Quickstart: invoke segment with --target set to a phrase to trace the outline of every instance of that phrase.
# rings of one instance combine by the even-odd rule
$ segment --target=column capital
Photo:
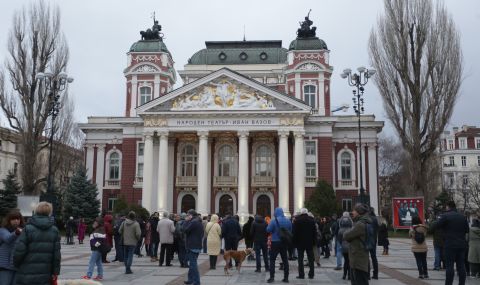
[[[246,130],[239,130],[237,134],[239,138],[243,138],[245,139],[249,136],[249,132]]]
[[[288,130],[278,130],[278,136],[281,138],[288,138],[288,137],[290,133],[290,131]]]
[[[161,140],[162,139],[168,138],[169,132],[168,130],[159,130],[158,129],[157,134]]]
[[[95,144],[91,143],[85,143],[84,146],[85,147],[89,150],[93,150],[93,149],[95,146]]]
[[[294,131],[295,140],[296,139],[303,139],[305,135],[305,131],[303,130],[298,130]]]
[[[205,130],[201,130],[203,131],[198,131],[197,134],[198,135],[200,139],[208,139],[209,132]]]
[[[144,134],[144,141],[149,141],[153,140],[153,133],[148,133]]]
[[[145,131],[144,133],[143,131],[143,135],[146,139],[148,137],[152,138],[154,134],[154,132],[152,131]]]
[[[97,150],[98,151],[103,151],[105,149],[106,145],[107,144],[96,144]]]

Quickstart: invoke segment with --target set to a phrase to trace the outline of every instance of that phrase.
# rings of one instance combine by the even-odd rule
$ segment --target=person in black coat
[[[446,267],[446,277],[445,284],[448,285],[453,283],[454,275],[454,263],[456,263],[457,270],[459,278],[459,284],[465,284],[466,277],[465,260],[466,249],[467,247],[466,235],[469,231],[469,227],[468,222],[465,216],[457,212],[455,203],[452,201],[447,202],[447,212],[439,217],[439,221],[433,225],[443,230]]]
[[[242,237],[242,233],[240,225],[238,221],[235,217],[229,216],[228,215],[226,219],[222,224],[222,237],[224,238],[225,244],[225,250],[237,250],[238,248],[238,244]],[[230,267],[231,265],[231,260],[230,262]]]
[[[246,248],[253,248],[253,240],[251,235],[250,235],[252,224],[254,220],[254,218],[250,216],[247,222],[244,226],[243,224],[242,233],[242,235],[244,239]],[[249,257],[248,255],[248,260],[253,260],[253,256],[251,254]]]
[[[198,269],[198,264],[197,262],[199,253],[201,252],[202,246],[202,241],[204,233],[204,229],[201,217],[197,214],[195,210],[192,209],[187,212],[187,216],[183,227],[186,238],[186,242],[185,243],[187,252],[187,256],[189,267],[188,276],[188,280],[183,283],[187,284],[200,285],[200,275]]]
[[[158,257],[159,239],[159,234],[156,229],[157,229],[158,224],[159,220],[159,213],[155,212],[152,216],[149,221],[151,230],[150,233],[150,245],[151,253],[150,251],[151,261],[154,262],[158,261]]]
[[[293,245],[297,248],[298,256],[298,268],[299,274],[298,279],[305,279],[304,270],[304,252],[306,251],[308,260],[309,270],[308,276],[310,280],[314,278],[314,258],[313,247],[315,243],[316,237],[316,227],[314,219],[308,215],[308,211],[306,208],[302,208],[299,215],[295,218],[293,225]]]
[[[251,226],[250,231],[250,235],[253,239],[256,261],[256,272],[261,272],[261,264],[260,251],[263,256],[265,268],[265,271],[268,272],[269,270],[269,260],[267,252],[267,242],[268,236],[266,230],[268,226],[264,219],[262,215],[257,215],[254,221]]]

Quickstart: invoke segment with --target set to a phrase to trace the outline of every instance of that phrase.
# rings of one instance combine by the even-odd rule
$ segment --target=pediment
[[[137,108],[138,115],[146,114],[170,112],[190,112],[194,111],[205,112],[212,112],[249,111],[256,112],[260,111],[275,112],[295,111],[309,113],[311,108],[302,101],[272,89],[251,79],[225,68],[210,74],[189,84],[183,86],[161,97],[155,99]]]

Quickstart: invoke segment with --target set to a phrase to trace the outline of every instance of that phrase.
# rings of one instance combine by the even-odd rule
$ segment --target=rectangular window
[[[317,176],[316,165],[315,163],[306,163],[306,177],[315,177]]]
[[[459,148],[462,149],[466,149],[467,147],[467,143],[466,138],[459,138]]]
[[[348,212],[350,212],[352,209],[352,199],[342,199],[342,210]]]
[[[139,143],[138,146],[138,156],[143,156],[144,154],[144,143]]]
[[[449,166],[454,166],[455,164],[454,156],[450,156],[449,159]]]
[[[117,198],[109,198],[108,201],[108,211],[113,211]]]
[[[455,182],[455,178],[453,173],[448,173],[447,176],[447,183],[450,188],[454,186]]]
[[[467,163],[467,159],[466,156],[461,156],[461,165],[464,167],[466,167]]]
[[[479,149],[480,149],[480,139],[476,139],[476,148]]]
[[[305,143],[305,147],[306,155],[316,155],[316,145],[315,141],[306,141]]]
[[[467,186],[469,182],[468,174],[464,174],[462,178],[463,186],[463,187],[467,187]]]
[[[316,86],[314,85],[305,85],[304,88],[304,99],[305,103],[313,108],[316,108]]]
[[[448,148],[449,150],[453,150],[454,148],[454,143],[453,139],[449,139],[448,142]]]
[[[14,164],[13,173],[16,177],[18,173],[18,163],[15,162]]]
[[[149,87],[141,87],[140,90],[140,105],[142,105],[151,100],[151,88]]]
[[[143,163],[138,163],[137,170],[137,177],[143,177],[143,173],[144,165]]]

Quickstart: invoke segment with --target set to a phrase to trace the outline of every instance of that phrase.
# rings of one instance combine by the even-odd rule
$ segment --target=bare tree
[[[440,136],[451,116],[459,91],[462,79],[462,57],[459,34],[452,19],[440,1],[434,6],[430,0],[420,1],[384,0],[385,14],[379,18],[377,26],[371,32],[369,43],[369,51],[372,64],[379,74],[374,79],[379,89],[388,117],[399,136],[402,145],[408,155],[411,184],[413,188],[413,194],[427,196],[430,187],[428,179],[439,179],[430,177],[432,158],[436,151]]]
[[[60,13],[58,7],[51,7],[43,1],[33,2],[29,7],[25,7],[13,16],[13,25],[8,38],[8,55],[6,59],[5,67],[0,70],[0,106],[8,120],[10,127],[20,134],[22,154],[20,161],[21,169],[21,180],[25,194],[37,193],[41,182],[45,181],[45,177],[39,176],[38,158],[40,151],[47,146],[47,142],[44,138],[48,115],[48,110],[51,103],[51,99],[44,85],[36,81],[36,75],[40,72],[49,71],[56,75],[65,70],[67,65],[69,54],[67,44],[60,29]]]

